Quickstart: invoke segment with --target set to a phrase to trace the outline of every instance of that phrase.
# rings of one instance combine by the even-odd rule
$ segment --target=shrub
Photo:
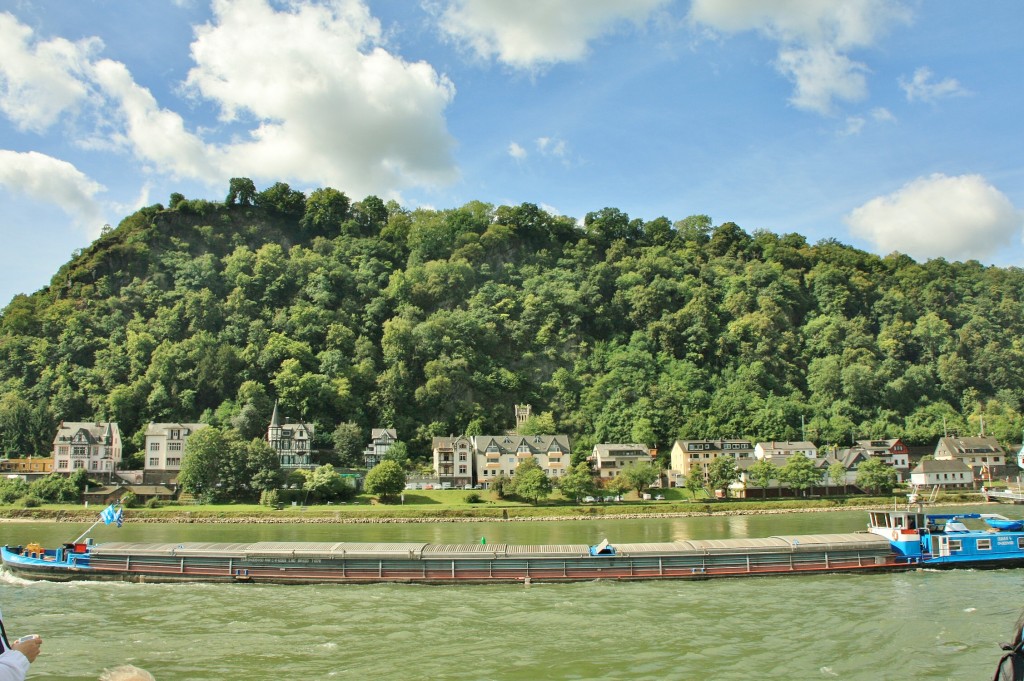
[[[119,503],[125,508],[135,508],[138,504],[138,499],[134,492],[130,491],[126,491],[120,498]]]
[[[29,495],[22,498],[22,505],[26,508],[36,508],[42,505],[42,501],[37,497]]]
[[[475,492],[470,492],[472,493],[467,494],[464,499],[466,503],[473,504],[477,504],[482,502],[481,495]]]
[[[153,509],[160,508],[162,505],[160,499],[154,496],[148,499],[145,504],[145,508]]]
[[[277,490],[273,489],[268,490],[264,490],[261,492],[259,504],[265,506],[275,506],[280,500],[280,496]]]

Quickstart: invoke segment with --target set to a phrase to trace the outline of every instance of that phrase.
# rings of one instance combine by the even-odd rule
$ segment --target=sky
[[[811,243],[830,238],[883,256],[898,250],[921,262],[939,257],[1007,267],[1024,265],[1024,2],[1009,0],[550,0],[0,0],[0,305],[44,287],[72,254],[141,206],[167,202],[171,193],[222,201],[232,177],[250,177],[260,190],[280,181],[303,191],[334,186],[356,201],[373,194],[408,208],[447,209],[478,200],[498,205],[528,203],[581,220],[589,212],[612,206],[643,220],[709,215],[714,225],[732,221],[748,232],[802,233]]]

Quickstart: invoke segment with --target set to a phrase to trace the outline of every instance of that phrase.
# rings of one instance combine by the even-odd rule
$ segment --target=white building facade
[[[67,474],[82,468],[89,473],[100,473],[113,474],[122,459],[122,445],[120,432],[116,422],[61,422],[53,442],[54,471]]]

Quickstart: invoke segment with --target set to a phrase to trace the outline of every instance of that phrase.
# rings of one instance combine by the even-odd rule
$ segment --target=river
[[[29,582],[0,573],[0,603],[9,634],[40,633],[44,638],[43,652],[32,666],[31,680],[95,680],[103,668],[129,662],[152,671],[159,681],[209,680],[427,679],[432,681],[633,679],[638,680],[958,680],[989,679],[1024,602],[1019,593],[1024,570],[961,571],[862,575],[823,575],[671,582],[424,586],[394,585],[169,585]],[[358,525],[163,525],[126,523],[122,529],[100,526],[94,533],[95,541],[252,541],[256,540],[477,542],[562,543],[643,541],[856,531],[864,528],[865,511],[828,513],[616,520]],[[74,539],[87,524],[0,523],[3,543],[52,543]]]

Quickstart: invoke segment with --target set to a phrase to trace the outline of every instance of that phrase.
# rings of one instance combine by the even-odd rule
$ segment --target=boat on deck
[[[205,543],[78,542],[47,550],[37,545],[7,546],[0,549],[4,567],[18,577],[55,581],[100,580],[143,582],[362,583],[389,582],[436,584],[456,583],[561,582],[596,580],[653,580],[850,572],[874,572],[903,568],[886,539],[864,532],[854,533],[772,537],[748,539],[690,540],[665,543],[552,545],[307,542]]]
[[[910,564],[928,567],[1024,567],[1024,521],[1010,519],[998,514],[967,513],[957,514],[927,514],[920,511],[879,511],[870,513],[869,531],[879,536],[888,538],[900,559]],[[981,526],[968,526],[967,520]]]

